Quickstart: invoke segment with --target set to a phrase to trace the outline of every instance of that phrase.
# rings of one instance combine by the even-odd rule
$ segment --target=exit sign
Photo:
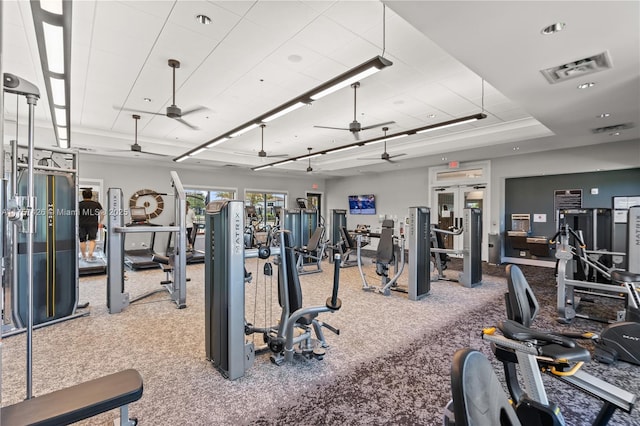
[[[451,169],[455,169],[459,168],[459,162],[457,161],[451,161],[448,163],[448,167]]]

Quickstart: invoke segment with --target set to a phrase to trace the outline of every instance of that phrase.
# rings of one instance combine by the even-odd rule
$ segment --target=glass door
[[[440,229],[451,230],[456,230],[463,226],[463,210],[466,208],[474,208],[483,209],[485,190],[484,186],[475,185],[473,186],[456,186],[435,188],[433,200],[436,200],[437,221],[435,222]],[[462,250],[462,235],[439,234],[442,238],[442,248],[458,250]]]

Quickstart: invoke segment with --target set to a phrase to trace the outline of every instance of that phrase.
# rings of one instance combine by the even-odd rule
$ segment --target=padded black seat
[[[309,254],[316,251],[320,242],[320,241],[324,234],[324,227],[318,227],[314,232],[310,238],[307,245],[299,248],[296,250],[304,254]]]
[[[141,376],[136,370],[130,369],[102,377],[14,404],[1,409],[1,425],[6,426],[19,426],[28,425],[51,426],[65,425],[77,422],[113,409],[125,406],[140,399],[143,393],[143,384]]]
[[[509,264],[506,268],[508,292],[505,296],[507,311],[507,318],[515,321],[528,328],[539,311],[539,305],[532,290],[520,268],[515,265]]]
[[[357,249],[357,244],[353,239],[351,235],[346,229],[347,228],[343,226],[339,228],[339,230],[343,244],[345,245],[345,249],[348,249],[353,250]]]
[[[284,278],[283,274],[286,274],[287,282],[287,290],[289,298],[289,315],[303,307],[302,292],[296,267],[295,253],[291,246],[291,236],[288,232],[284,232],[283,235],[284,246],[283,255],[287,257],[286,262],[287,268],[278,268],[279,279],[281,283]],[[317,314],[308,314],[300,317],[296,322],[301,325],[310,325]],[[283,294],[279,293],[278,295],[280,307],[284,306]]]
[[[640,274],[627,271],[615,270],[611,272],[611,279],[614,281],[620,282],[633,283],[640,282]]]
[[[521,424],[487,358],[480,352],[468,348],[458,350],[454,355],[451,370],[451,385],[453,401],[453,408],[456,426],[493,425],[517,425]]]

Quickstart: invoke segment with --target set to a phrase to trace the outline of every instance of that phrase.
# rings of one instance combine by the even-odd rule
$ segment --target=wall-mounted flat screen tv
[[[351,195],[348,197],[350,214],[355,215],[355,214],[370,215],[376,214],[376,209],[375,196],[372,194],[367,194],[365,195]]]

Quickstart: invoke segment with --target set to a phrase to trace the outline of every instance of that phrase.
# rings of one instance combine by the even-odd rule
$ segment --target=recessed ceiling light
[[[513,147],[514,152],[515,151],[517,151],[521,148],[517,146],[515,147]]]
[[[590,88],[594,86],[595,86],[596,83],[592,82],[586,82],[588,83],[583,83],[577,86],[578,89],[581,89]]]
[[[561,22],[557,22],[542,29],[541,32],[544,35],[551,35],[563,30],[566,25],[565,23]]]
[[[210,24],[211,23],[211,19],[208,16],[200,14],[196,16],[196,21],[201,24],[206,25]]]
[[[609,134],[611,136],[620,136],[621,133],[619,132],[614,132]]]
[[[436,114],[430,114],[426,117],[431,118],[435,118],[436,116]]]
[[[610,113],[602,113],[597,116],[599,118],[605,118],[610,117]]]
[[[447,161],[447,157],[442,157],[441,160],[443,161]]]
[[[145,100],[143,101],[150,103],[152,101],[151,98],[146,97],[142,99]]]

